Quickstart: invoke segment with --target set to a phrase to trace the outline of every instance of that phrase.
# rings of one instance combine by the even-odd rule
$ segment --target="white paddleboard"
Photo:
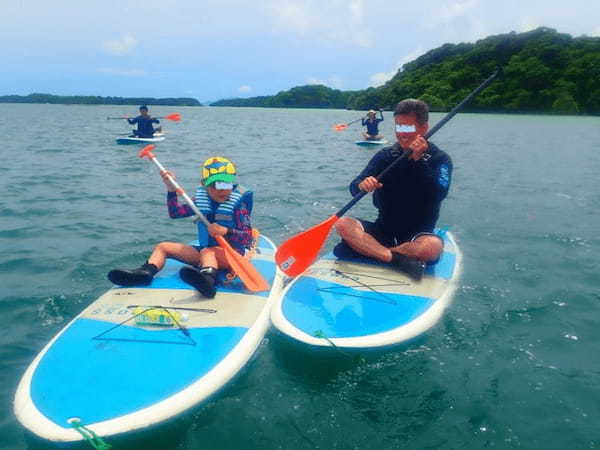
[[[130,136],[116,139],[116,143],[120,145],[144,144],[146,144],[161,142],[165,140],[165,137],[163,133],[155,133],[153,138],[143,138],[134,136]]]
[[[437,264],[427,266],[423,279],[417,282],[386,264],[364,259],[352,261],[337,260],[332,254],[320,259],[303,274],[292,281],[274,302],[271,318],[273,324],[281,333],[307,345],[323,347],[338,347],[352,349],[372,349],[399,344],[417,337],[435,325],[451,302],[461,272],[462,256],[450,232],[443,233],[445,247]]]
[[[40,437],[55,442],[81,441],[82,437],[70,424],[70,420],[76,418],[99,436],[108,436],[141,429],[162,422],[204,401],[231,380],[249,360],[261,342],[269,325],[269,315],[272,298],[269,292],[252,293],[244,289],[239,278],[220,286],[214,299],[206,299],[181,280],[178,273],[183,264],[170,259],[148,287],[114,287],[86,308],[48,343],[27,369],[18,386],[14,403],[15,416],[29,430]],[[262,235],[252,262],[270,284],[274,293],[280,290],[282,277],[274,262],[275,245]],[[151,325],[137,321],[152,314],[148,307],[159,305],[168,308],[169,314],[160,309],[163,324],[176,320],[185,330],[176,325]],[[145,309],[145,315],[134,316]]]
[[[361,146],[369,146],[384,145],[389,143],[390,142],[384,139],[383,139],[381,140],[361,140],[355,141],[355,144]]]

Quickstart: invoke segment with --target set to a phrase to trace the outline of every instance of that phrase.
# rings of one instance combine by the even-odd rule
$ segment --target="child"
[[[172,258],[191,265],[180,270],[180,276],[187,283],[191,285],[207,298],[213,298],[216,293],[215,287],[217,270],[229,268],[223,249],[217,245],[214,236],[224,236],[231,246],[242,255],[252,246],[252,231],[250,219],[253,199],[251,191],[246,191],[235,184],[236,170],[232,162],[223,157],[211,157],[202,164],[201,183],[196,192],[194,202],[211,224],[207,228],[202,222],[198,222],[198,246],[193,246],[175,242],[162,242],[156,245],[146,263],[136,269],[131,270],[115,269],[108,273],[109,280],[115,284],[123,286],[148,285],[152,282],[154,275],[164,267],[166,258]],[[166,173],[162,173],[163,181],[167,187],[167,204],[170,218],[188,217],[195,214],[187,204],[180,205],[175,188],[168,180]],[[174,178],[173,173],[167,174]]]

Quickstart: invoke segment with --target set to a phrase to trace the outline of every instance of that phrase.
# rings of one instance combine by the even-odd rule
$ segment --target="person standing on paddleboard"
[[[175,242],[162,242],[156,245],[147,262],[140,267],[132,270],[116,269],[108,272],[108,279],[116,285],[126,286],[149,285],[156,273],[164,267],[167,257],[191,265],[180,270],[180,275],[183,280],[195,288],[205,297],[212,298],[216,295],[216,278],[218,269],[230,269],[222,247],[218,246],[214,236],[223,236],[236,251],[242,255],[252,246],[253,238],[250,216],[253,204],[253,195],[251,191],[247,191],[235,184],[236,170],[232,162],[226,158],[217,156],[207,159],[202,166],[201,185],[197,188],[194,203],[210,223],[209,227],[198,221],[198,246],[193,246]],[[174,219],[196,215],[188,204],[179,205],[176,187],[169,181],[168,176],[175,177],[171,172],[165,171],[161,175],[167,188],[167,204],[169,216]]]
[[[362,126],[367,127],[367,131],[362,133],[364,140],[379,140],[383,138],[379,133],[378,127],[380,122],[384,121],[383,113],[379,108],[380,118],[376,118],[376,113],[374,110],[370,110],[367,114],[367,117],[362,119]]]
[[[148,107],[144,105],[139,107],[140,115],[132,119],[127,118],[128,123],[131,125],[137,124],[137,130],[133,130],[133,135],[142,138],[151,138],[155,135],[153,134],[162,132],[162,127],[153,128],[153,123],[159,124],[161,122],[159,120],[150,116],[148,112]]]
[[[453,166],[450,157],[435,145],[425,140],[424,136],[428,130],[429,107],[421,100],[407,99],[398,103],[394,112],[397,143],[376,153],[366,167],[350,184],[350,192],[354,196],[360,191],[373,192],[373,203],[379,213],[375,222],[346,217],[340,218],[335,227],[342,240],[334,249],[334,254],[341,259],[365,256],[389,263],[415,280],[421,280],[426,263],[436,261],[443,251],[443,240],[432,232],[439,217],[440,207],[449,190]],[[375,177],[405,151],[410,151],[409,157],[403,159],[379,181]]]

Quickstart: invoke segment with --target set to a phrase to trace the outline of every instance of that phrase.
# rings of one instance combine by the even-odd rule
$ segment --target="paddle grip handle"
[[[156,157],[152,155],[150,158],[153,163],[157,166],[162,173],[167,173],[167,178],[173,185],[176,189],[177,193],[183,197],[185,201],[195,213],[197,219],[201,220],[207,227],[211,224],[197,207],[193,201],[187,194],[183,188],[176,182],[174,178],[170,176],[164,166],[158,161]]]

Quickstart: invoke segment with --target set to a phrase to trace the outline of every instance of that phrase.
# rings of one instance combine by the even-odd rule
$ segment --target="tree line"
[[[502,76],[476,97],[466,109],[467,111],[579,114],[600,114],[600,38],[584,36],[576,38],[545,27],[522,33],[510,33],[491,36],[473,43],[447,44],[432,50],[403,66],[394,77],[382,86],[358,91],[340,91],[320,85],[299,86],[272,96],[222,100],[212,103],[211,106],[244,106],[320,108],[341,108],[361,110],[382,108],[391,109],[402,98],[420,98],[427,102],[433,111],[447,111],[457,104],[485,79],[498,68],[502,67]]]
[[[0,96],[0,103],[27,103],[70,104],[99,105],[150,105],[173,106],[203,106],[200,102],[193,98],[162,98],[136,97],[128,98],[122,97],[80,96],[61,96],[49,94],[38,93],[34,93],[26,96],[12,95]]]

